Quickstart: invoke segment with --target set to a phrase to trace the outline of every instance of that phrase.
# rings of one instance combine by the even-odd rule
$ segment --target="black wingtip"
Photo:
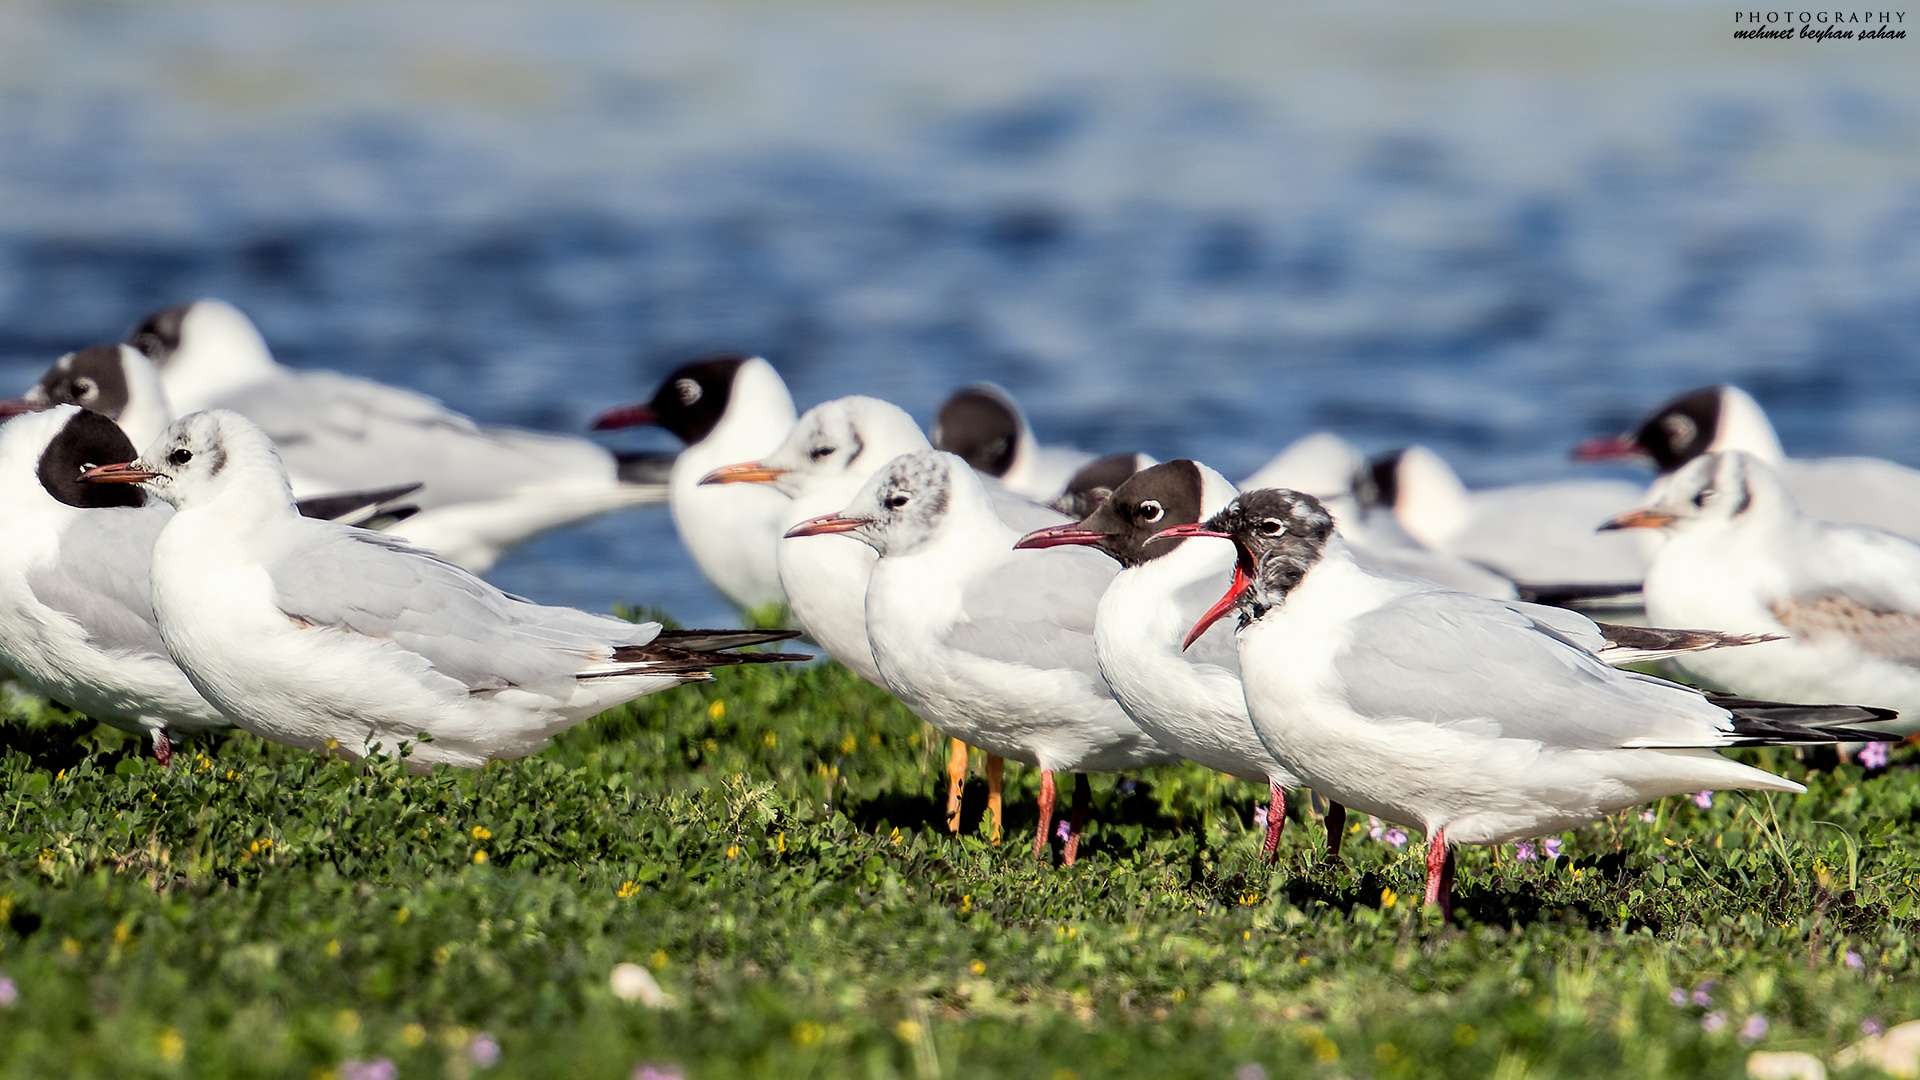
[[[801,636],[801,631],[792,629],[750,630],[663,629],[652,643],[692,651],[720,651],[787,640]]]
[[[1759,701],[1726,695],[1707,694],[1710,702],[1731,712],[1732,732],[1738,737],[1732,745],[1749,746],[1810,744],[1841,742],[1882,742],[1899,740],[1901,734],[1856,726],[1897,720],[1899,711],[1876,707],[1845,705],[1812,705]]]
[[[673,466],[678,454],[672,452],[641,451],[616,453],[615,457],[617,478],[621,483],[633,485],[663,485],[669,482]]]
[[[1549,606],[1570,607],[1617,607],[1632,606],[1640,602],[1642,585],[1638,582],[1529,584],[1515,582],[1515,588],[1521,601]]]

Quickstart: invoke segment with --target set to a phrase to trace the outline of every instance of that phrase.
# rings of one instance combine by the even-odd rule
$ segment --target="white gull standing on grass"
[[[708,680],[712,666],[789,659],[778,654],[721,652],[716,650],[792,636],[787,632],[664,631],[657,623],[637,624],[511,597],[460,568],[384,535],[299,516],[273,443],[260,428],[236,413],[217,409],[182,417],[135,463],[97,466],[81,475],[92,483],[139,483],[176,509],[152,545],[152,605],[166,649],[200,693],[244,729],[274,742],[357,757],[411,746],[411,766],[479,764],[538,752],[557,733],[615,705],[687,682]]]
[[[1317,499],[1291,491],[1265,490],[1243,494],[1205,523],[1168,528],[1160,536],[1229,538],[1237,552],[1233,581],[1222,599],[1193,630],[1195,637],[1220,616],[1237,612],[1242,679],[1253,724],[1268,751],[1316,791],[1363,813],[1424,829],[1428,837],[1426,900],[1451,908],[1453,843],[1493,844],[1570,829],[1611,812],[1664,796],[1709,788],[1801,792],[1802,785],[1722,757],[1714,750],[1743,745],[1837,741],[1870,737],[1849,726],[1890,716],[1881,710],[1713,700],[1688,687],[1607,666],[1555,624],[1512,606],[1357,566]]]
[[[500,427],[482,427],[424,394],[326,370],[288,368],[275,362],[258,330],[238,309],[222,301],[205,299],[157,311],[139,324],[128,340],[154,364],[174,416],[216,406],[237,411],[263,428],[278,445],[296,496],[419,483],[416,503],[422,510],[405,524],[406,539],[476,572],[485,572],[507,551],[544,532],[616,510],[662,501],[668,495],[652,460],[623,461],[586,439]],[[143,381],[136,373],[127,384],[137,392]]]
[[[955,739],[1042,769],[1039,822],[1033,847],[1036,856],[1046,850],[1055,802],[1055,774],[1063,770],[1077,774],[1063,861],[1073,863],[1091,795],[1084,773],[1122,771],[1176,760],[1128,718],[1101,677],[1094,647],[1094,621],[1099,598],[1117,570],[1109,560],[1089,552],[1039,552],[1014,550],[1022,533],[1004,523],[982,478],[958,456],[928,449],[896,458],[872,477],[841,511],[804,521],[789,536],[847,533],[879,554],[866,593],[867,629],[877,667],[888,688],[924,718]]]

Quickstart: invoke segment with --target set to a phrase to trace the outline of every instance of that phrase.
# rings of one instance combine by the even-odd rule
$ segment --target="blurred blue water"
[[[1474,484],[1577,474],[1564,452],[1577,438],[1621,429],[1663,397],[1710,381],[1739,381],[1771,411],[1791,453],[1874,453],[1920,465],[1920,188],[1910,156],[1920,124],[1905,86],[1816,72],[1785,80],[1620,77],[1583,91],[1446,76],[1441,106],[1350,109],[1317,92],[1377,76],[1340,72],[1281,92],[1184,70],[1115,74],[1153,34],[1153,15],[1077,74],[1041,68],[977,93],[859,121],[857,111],[904,80],[821,68],[811,46],[767,46],[774,31],[739,31],[810,102],[772,123],[692,82],[607,57],[598,8],[523,37],[506,15],[462,48],[568,77],[535,106],[416,99],[247,108],[201,100],[184,78],[362,17],[324,16],[290,30],[221,13],[107,7],[35,14],[24,24],[70,60],[167,37],[189,60],[112,79],[53,70],[0,86],[0,380],[19,387],[59,352],[116,336],[149,308],[215,294],[253,313],[284,362],[333,367],[421,389],[484,421],[577,433],[600,407],[649,394],[664,371],[703,350],[756,350],[783,371],[802,406],[854,391],[893,399],[924,420],[952,386],[989,378],[1014,391],[1047,441],[1198,457],[1240,476],[1299,434],[1326,426],[1374,450],[1416,441],[1436,447]],[[492,577],[511,591],[591,608],[635,600],[703,623],[732,617],[679,550],[665,512],[643,510],[546,537],[503,562]],[[496,64],[478,84],[512,85]],[[615,446],[667,445],[642,434]]]

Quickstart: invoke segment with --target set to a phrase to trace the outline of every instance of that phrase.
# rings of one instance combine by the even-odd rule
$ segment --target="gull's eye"
[[[1264,536],[1275,537],[1285,534],[1288,526],[1280,519],[1268,518],[1262,520],[1258,526],[1259,533]]]
[[[192,460],[193,455],[191,451],[184,447],[177,447],[168,456],[168,461],[175,466],[184,466]]]
[[[897,492],[888,496],[885,500],[885,505],[889,508],[897,510],[906,506],[910,501],[910,497],[907,493]]]
[[[1156,500],[1145,500],[1138,505],[1137,514],[1140,520],[1149,523],[1157,523],[1166,515],[1161,503]]]
[[[1697,508],[1704,508],[1705,504],[1714,495],[1714,489],[1708,487],[1700,490],[1691,500],[1692,504]]]
[[[682,406],[690,406],[699,401],[703,393],[701,386],[697,381],[689,378],[682,378],[675,381],[674,390]]]
[[[85,377],[79,377],[72,382],[72,394],[76,401],[90,401],[97,397],[98,387],[92,379]]]
[[[835,452],[836,448],[828,445],[820,445],[812,448],[807,452],[810,460],[817,461],[821,460],[831,455]]]

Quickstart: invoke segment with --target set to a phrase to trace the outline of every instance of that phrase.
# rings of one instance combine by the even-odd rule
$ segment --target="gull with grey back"
[[[1040,820],[1033,848],[1038,856],[1049,842],[1057,771],[1077,774],[1063,860],[1074,861],[1090,797],[1083,773],[1140,768],[1176,760],[1129,719],[1100,675],[1094,644],[1094,620],[1100,596],[1117,570],[1112,562],[1091,552],[1032,552],[1013,548],[1022,534],[1001,520],[983,479],[957,455],[926,450],[898,457],[872,476],[842,511],[803,522],[789,536],[843,533],[872,547],[878,555],[866,593],[866,621],[876,666],[889,689],[948,736],[1042,769]]]
[[[542,533],[609,512],[665,500],[667,493],[651,460],[623,460],[585,439],[500,427],[482,427],[424,394],[326,370],[289,368],[276,363],[260,333],[241,311],[222,301],[205,299],[157,311],[139,324],[128,340],[154,364],[175,415],[215,407],[237,411],[265,430],[278,447],[297,496],[417,483],[419,512],[403,528],[407,540],[476,572],[484,572],[509,550]]]
[[[665,631],[656,623],[637,624],[511,597],[450,563],[385,535],[299,516],[273,443],[260,428],[235,412],[214,409],[178,419],[138,461],[89,469],[81,477],[92,483],[139,483],[176,509],[152,545],[152,607],[168,652],[203,696],[249,732],[290,745],[352,756],[407,751],[416,770],[442,763],[469,767],[537,752],[558,732],[614,705],[685,683],[711,679],[714,666],[804,658],[722,650],[793,636],[787,631]]]
[[[1242,679],[1253,724],[1267,750],[1315,790],[1356,810],[1425,829],[1429,840],[1426,901],[1451,907],[1453,843],[1493,844],[1575,828],[1608,813],[1668,795],[1710,788],[1800,792],[1801,785],[1720,756],[1717,749],[1748,745],[1839,741],[1866,737],[1859,726],[1892,716],[1881,710],[1710,699],[1688,687],[1609,667],[1541,609],[1495,602],[1357,566],[1320,503],[1310,496],[1282,489],[1243,493],[1205,523],[1172,527],[1157,536],[1229,538],[1236,552],[1234,582],[1193,633],[1227,614],[1237,614]]]

